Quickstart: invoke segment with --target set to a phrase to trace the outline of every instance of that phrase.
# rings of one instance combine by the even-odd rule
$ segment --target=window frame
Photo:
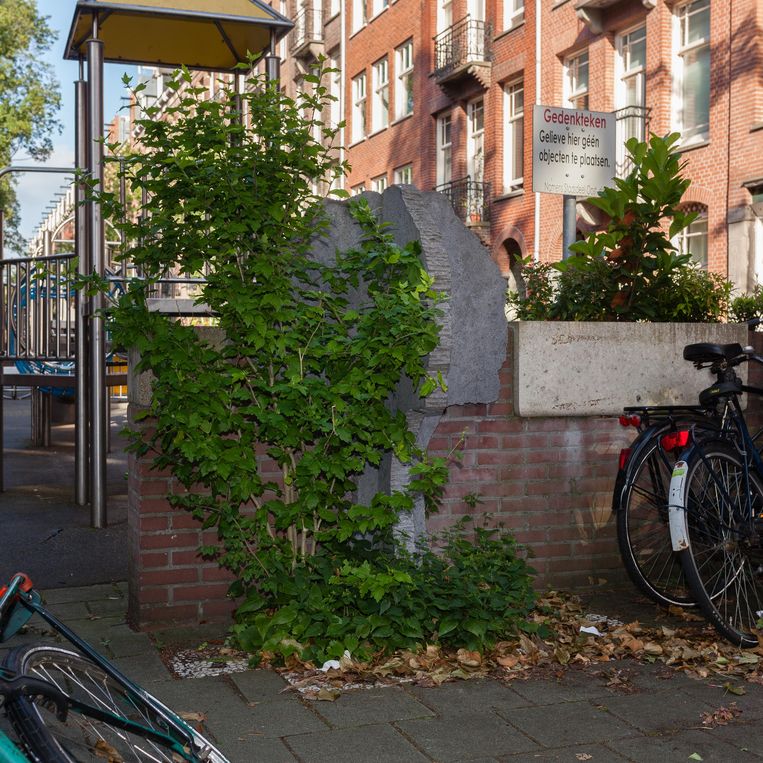
[[[683,229],[674,237],[673,242],[677,249],[679,254],[691,254],[691,262],[701,268],[706,270],[708,266],[707,258],[709,250],[709,235],[708,210],[706,205],[688,205],[696,208],[697,216],[690,225]],[[704,237],[704,250],[705,258],[704,262],[696,257],[691,251],[691,240]],[[701,226],[702,230],[690,230],[697,225]]]
[[[681,135],[681,146],[687,146],[707,142],[710,136],[710,80],[712,68],[710,35],[711,23],[710,15],[712,5],[710,0],[689,0],[673,7],[673,38],[674,60],[673,95],[673,123],[676,129]],[[687,100],[684,95],[686,64],[687,57],[705,49],[707,50],[707,121],[692,126],[687,130],[684,105]],[[693,14],[707,11],[707,35],[700,40],[685,44],[683,42],[685,31],[688,35],[689,20]],[[700,9],[690,14],[689,9],[697,3],[704,3]]]
[[[467,174],[471,182],[484,182],[485,163],[485,96],[480,96],[467,103],[467,131],[466,152]],[[481,127],[475,129],[476,113],[481,113]]]
[[[524,79],[516,78],[504,84],[504,121],[505,125],[504,140],[504,175],[503,179],[504,193],[513,193],[524,188],[524,132],[525,122],[524,99]],[[517,145],[516,140],[518,133],[521,140],[522,173],[517,174],[515,163]],[[522,103],[520,112],[516,110],[516,93],[521,92]],[[517,122],[521,122],[521,128],[517,127]]]
[[[437,152],[436,163],[436,185],[441,186],[453,181],[453,114],[450,112],[437,117],[436,123],[436,148]],[[446,128],[447,128],[447,142],[444,140]]]
[[[588,110],[590,94],[590,63],[589,52],[587,48],[565,59],[564,68],[564,101],[565,107],[577,110]],[[585,57],[585,87],[581,88],[577,83],[580,81],[581,62]],[[585,106],[581,108],[576,102],[585,97]]]
[[[386,173],[375,177],[371,179],[371,186],[372,190],[378,193],[382,193],[388,186],[388,181]]]
[[[524,23],[525,19],[525,0],[504,0],[504,29],[508,31]]]
[[[412,163],[409,163],[394,169],[393,180],[393,185],[413,184],[413,167]]]
[[[414,73],[413,39],[411,38],[395,49],[395,119],[400,119],[412,115],[414,111],[414,86],[415,82]]]
[[[386,55],[372,64],[372,88],[371,111],[371,134],[378,132],[389,126],[389,59]],[[384,80],[380,79],[380,74],[384,74]],[[386,107],[384,103],[386,96]]]
[[[367,97],[367,81],[366,72],[364,71],[352,78],[353,103],[352,110],[352,127],[351,138],[353,144],[364,140],[367,136],[367,115],[366,111]]]
[[[356,33],[366,26],[368,22],[367,4],[366,0],[353,0],[352,5],[352,16],[351,35]]]

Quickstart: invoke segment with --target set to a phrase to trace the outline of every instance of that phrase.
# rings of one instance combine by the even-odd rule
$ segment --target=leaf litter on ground
[[[273,654],[264,653],[260,667],[275,668],[290,685],[284,691],[297,691],[306,699],[335,701],[345,690],[409,683],[425,687],[434,687],[450,681],[487,677],[507,681],[526,679],[541,674],[559,676],[571,668],[589,669],[600,673],[612,690],[627,693],[634,691],[628,670],[619,662],[616,668],[607,668],[607,663],[629,660],[658,666],[661,679],[680,673],[698,680],[713,678],[729,694],[744,695],[743,682],[763,684],[763,646],[742,650],[722,640],[712,628],[690,611],[673,608],[669,625],[647,625],[637,621],[627,623],[605,616],[586,613],[579,598],[573,595],[552,591],[539,598],[537,607],[530,621],[531,629],[544,625],[553,635],[543,638],[531,631],[497,643],[490,651],[482,652],[463,649],[448,649],[430,644],[417,651],[400,651],[393,654],[379,653],[366,662],[355,661],[350,655],[343,656],[338,667],[325,670],[292,654],[281,666]],[[228,661],[231,671],[240,670],[249,655],[226,646],[224,654],[210,655],[211,647],[204,650],[207,661],[223,668]],[[595,627],[599,636],[580,631],[588,627]]]

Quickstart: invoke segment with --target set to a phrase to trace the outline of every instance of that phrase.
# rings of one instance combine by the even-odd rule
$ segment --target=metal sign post
[[[560,194],[564,196],[563,231],[563,259],[569,256],[569,246],[576,240],[576,197],[594,195],[612,182],[615,172],[616,128],[614,114],[606,112],[595,112],[538,105],[533,106],[533,192]]]

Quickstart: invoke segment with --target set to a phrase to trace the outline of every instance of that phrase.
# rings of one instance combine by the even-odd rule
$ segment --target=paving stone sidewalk
[[[253,670],[216,677],[176,679],[170,675],[148,635],[131,631],[125,622],[126,586],[117,584],[50,590],[43,594],[50,609],[117,664],[122,670],[177,711],[204,714],[206,731],[233,763],[413,763],[429,761],[487,763],[507,761],[639,761],[763,761],[763,686],[746,684],[746,694],[736,697],[714,682],[698,682],[656,666],[632,662],[606,663],[595,669],[569,670],[561,680],[538,677],[506,683],[488,679],[449,683],[436,688],[401,686],[344,692],[336,702],[304,700],[273,671]],[[702,727],[702,716],[734,701],[741,713],[731,724],[710,729]],[[628,679],[629,694],[607,687],[615,673]],[[15,638],[7,647],[41,638],[39,628],[32,628],[27,634]]]

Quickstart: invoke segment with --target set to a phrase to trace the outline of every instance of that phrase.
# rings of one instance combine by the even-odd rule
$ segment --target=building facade
[[[623,145],[627,138],[681,132],[681,150],[691,184],[684,202],[699,215],[675,243],[704,266],[731,278],[741,292],[750,290],[763,279],[763,4],[758,0],[288,0],[278,8],[295,20],[295,27],[281,46],[283,86],[293,89],[321,54],[338,69],[327,86],[338,99],[325,118],[346,123],[340,140],[351,170],[344,183],[349,191],[380,190],[394,183],[412,183],[422,189],[437,189],[449,196],[458,215],[479,234],[506,278],[522,259],[553,260],[562,256],[562,196],[532,192],[532,104],[615,112],[618,141],[617,172],[624,175],[629,169]],[[577,229],[583,235],[601,223],[594,210],[581,198],[577,204]]]

